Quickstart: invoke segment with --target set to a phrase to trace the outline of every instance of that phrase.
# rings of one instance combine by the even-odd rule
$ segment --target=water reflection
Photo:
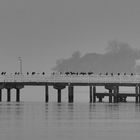
[[[115,103],[117,104],[111,103],[72,103],[49,103],[45,104],[45,112],[44,110],[45,115],[45,119],[49,121],[52,120],[59,120],[57,121],[66,120],[68,121],[73,120],[81,120],[86,119],[93,120],[102,119],[107,120],[111,119],[115,120],[124,119],[140,119],[140,104],[128,103]],[[19,109],[16,110],[17,117],[18,116],[22,116],[20,109],[21,108],[19,105]],[[10,111],[10,108],[9,110],[7,106],[7,110]]]
[[[55,104],[51,104],[51,112],[52,114],[51,115],[53,119],[62,120],[72,120],[73,119],[74,105],[75,104],[69,103],[53,103]]]
[[[15,103],[14,108],[15,106],[15,114],[14,112],[16,119],[22,120],[21,119],[23,118],[24,110],[24,103],[20,102],[22,103]]]
[[[89,117],[90,121],[92,119],[119,119],[119,104],[115,104],[103,103],[98,103],[100,104],[96,103],[92,104],[90,102],[89,107]]]
[[[0,103],[0,119],[4,119],[8,120],[13,119],[22,119],[23,115],[24,106],[23,105],[25,104],[21,103],[12,102],[10,103]]]
[[[52,103],[48,103],[46,104],[45,105],[45,119],[49,121],[50,120],[57,120],[62,121],[60,120],[65,120],[69,121],[75,119],[75,120],[86,119],[92,120],[99,119],[118,119],[122,116],[120,114],[124,113],[122,112],[124,111],[120,109],[125,107],[124,106],[124,105],[117,104],[111,103],[113,104],[107,103],[87,103]],[[136,106],[137,113],[138,111],[140,111],[140,106]],[[125,111],[126,113],[126,110]]]
[[[43,113],[44,115],[42,116],[45,116],[45,120],[48,120],[48,117],[49,107],[48,103],[45,103],[45,107],[44,105],[45,110],[42,110],[45,111],[45,115],[44,112]]]
[[[68,120],[73,120],[74,114],[74,104],[72,103],[68,103],[67,108],[67,112],[68,112],[67,116]]]
[[[113,104],[115,103],[109,104],[111,103],[107,104],[109,103],[105,104],[105,112],[106,114],[105,119],[119,119],[119,104]]]
[[[130,136],[133,136],[133,134],[137,134],[137,136],[140,136],[139,130],[140,120],[140,104],[128,103],[120,103],[116,104],[112,103],[68,103],[64,102],[60,103],[27,103],[23,102],[19,103],[11,102],[13,103],[0,103],[0,139],[8,139],[12,140],[19,139],[40,139],[46,140],[44,139],[54,140],[56,139],[60,140],[71,139],[88,139],[86,138],[95,139],[113,139],[113,138],[117,139],[121,139],[126,138],[128,140]]]
[[[136,112],[140,112],[140,104],[137,104],[136,102],[135,106],[135,110]]]

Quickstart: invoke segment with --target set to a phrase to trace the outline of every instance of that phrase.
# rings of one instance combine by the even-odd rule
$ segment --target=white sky
[[[138,0],[72,0],[7,0],[1,0],[0,3],[0,59],[1,71],[17,71],[18,69],[17,57],[21,56],[23,60],[23,67],[24,71],[50,71],[53,66],[54,66],[57,59],[70,57],[74,51],[80,50],[82,54],[89,52],[103,52],[106,46],[108,41],[115,39],[129,43],[132,47],[139,48],[140,40],[139,41],[140,33],[140,7],[139,9],[140,1]]]

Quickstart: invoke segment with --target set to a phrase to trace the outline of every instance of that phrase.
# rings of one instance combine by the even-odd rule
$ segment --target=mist
[[[136,73],[140,72],[140,67],[139,63],[137,63],[140,58],[140,50],[133,48],[127,43],[122,42],[114,40],[113,41],[109,41],[104,54],[96,53],[97,52],[88,53],[82,56],[81,55],[80,51],[74,52],[71,57],[67,59],[63,59],[57,60],[55,67],[54,66],[53,71],[62,72],[86,72],[103,73],[107,73],[105,72],[112,73]]]

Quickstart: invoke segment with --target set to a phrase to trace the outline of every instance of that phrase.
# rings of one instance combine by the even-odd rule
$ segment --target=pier
[[[57,96],[57,102],[61,103],[61,93],[63,89],[67,88],[68,94],[68,102],[73,104],[74,100],[74,87],[79,86],[84,86],[89,87],[89,94],[87,94],[89,97],[89,102],[92,103],[99,102],[103,102],[104,98],[107,97],[109,103],[127,102],[127,97],[134,97],[136,103],[140,103],[140,75],[136,74],[137,75],[97,75],[93,74],[89,75],[77,75],[57,74],[53,74],[47,75],[43,74],[33,75],[22,74],[16,75],[6,74],[8,75],[1,75],[0,80],[0,102],[2,102],[2,99],[3,89],[7,89],[7,102],[11,102],[11,91],[12,89],[16,89],[16,102],[20,102],[20,91],[26,86],[44,86],[45,88],[45,95],[44,100],[46,103],[49,102],[49,87],[52,86],[55,90],[56,88]],[[121,88],[119,87],[131,87],[135,88],[135,93],[121,93],[119,89]],[[101,86],[105,88],[108,92],[97,92],[97,87],[101,87]]]

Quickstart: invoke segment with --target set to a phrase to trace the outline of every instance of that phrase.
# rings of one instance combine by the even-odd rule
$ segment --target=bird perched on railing
[[[1,75],[6,75],[6,72],[2,72]]]
[[[35,75],[35,72],[32,72],[32,75]]]
[[[45,75],[45,72],[43,72],[42,75]]]

